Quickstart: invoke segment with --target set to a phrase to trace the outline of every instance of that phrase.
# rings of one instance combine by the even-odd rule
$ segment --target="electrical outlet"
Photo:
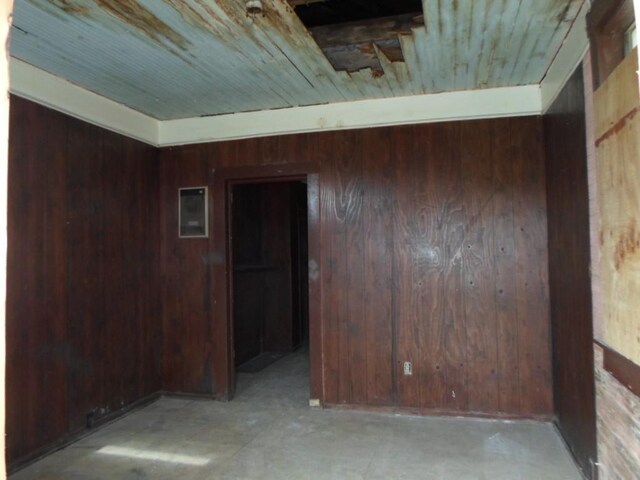
[[[412,374],[412,362],[404,362],[404,375],[407,376],[411,376]]]

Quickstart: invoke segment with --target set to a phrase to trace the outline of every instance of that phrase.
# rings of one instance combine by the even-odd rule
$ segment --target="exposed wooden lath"
[[[461,0],[454,2],[423,0],[424,23],[398,35],[403,62],[382,44],[371,46],[370,58],[374,61],[373,67],[350,73],[336,70],[286,0],[263,0],[264,14],[251,19],[246,15],[244,0],[24,0],[16,4],[11,52],[13,56],[158,119],[169,119],[367,99],[502,86],[536,84],[541,82],[584,0]]]
[[[408,14],[350,23],[316,27],[310,29],[314,38],[335,69],[352,72],[368,68],[379,74],[384,74],[385,70],[382,65],[380,57],[380,51],[389,61],[398,62],[404,61],[399,35],[411,35],[411,29],[422,26],[424,21],[422,13],[418,14]]]

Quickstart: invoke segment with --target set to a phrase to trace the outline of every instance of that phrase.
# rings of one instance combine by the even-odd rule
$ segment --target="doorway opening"
[[[309,340],[308,225],[307,184],[305,178],[257,183],[231,183],[229,195],[230,206],[229,213],[230,291],[233,346],[233,364],[236,374],[249,374],[255,376],[278,367],[275,363],[287,357],[287,363],[295,362],[295,369],[303,387],[309,383]]]

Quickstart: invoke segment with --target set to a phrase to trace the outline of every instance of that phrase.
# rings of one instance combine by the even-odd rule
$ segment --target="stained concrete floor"
[[[577,480],[581,477],[560,439],[549,424],[533,422],[511,422],[450,418],[436,418],[314,409],[308,407],[308,358],[301,352],[284,358],[257,374],[242,374],[239,378],[236,399],[229,403],[200,400],[164,398],[101,429],[68,447],[35,463],[12,476],[11,480],[165,479],[180,480],[229,479],[257,480],[276,479],[462,480],[516,479],[521,480]]]

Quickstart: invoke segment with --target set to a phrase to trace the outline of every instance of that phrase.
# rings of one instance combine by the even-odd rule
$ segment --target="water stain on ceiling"
[[[398,0],[262,0],[262,14],[247,15],[246,0],[18,0],[15,5],[10,54],[15,57],[155,118],[168,119],[450,91],[534,84],[540,83],[573,23],[585,0]]]
[[[302,22],[309,30],[315,40],[335,70],[352,72],[369,68],[378,76],[384,74],[384,69],[377,52],[382,52],[390,62],[400,62],[404,61],[399,35],[411,35],[411,29],[424,25],[421,0],[403,0],[399,1],[381,0],[370,1],[358,0],[351,1],[335,0],[289,0]]]

